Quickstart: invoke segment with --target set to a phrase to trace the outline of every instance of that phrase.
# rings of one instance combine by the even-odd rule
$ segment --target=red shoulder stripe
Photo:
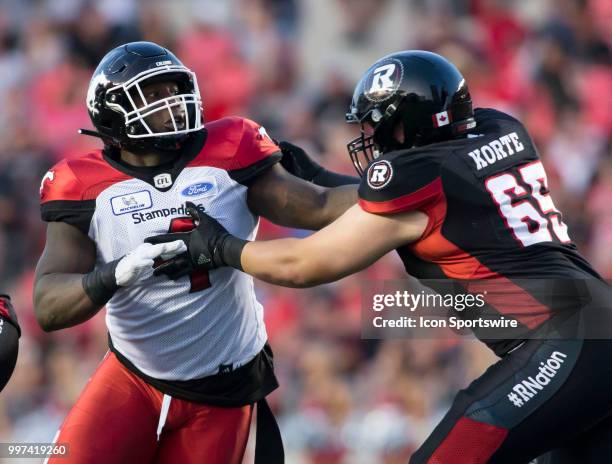
[[[130,179],[128,175],[117,170],[104,160],[101,151],[97,150],[78,158],[62,161],[49,170],[43,179],[41,186],[41,203],[46,203],[52,201],[73,201],[94,200],[104,190],[115,183]]]
[[[200,154],[188,164],[188,167],[203,166],[210,166],[230,171],[243,169],[256,164],[262,160],[280,151],[279,147],[269,137],[262,126],[248,119],[239,117],[227,117],[206,124],[207,140]]]
[[[390,200],[379,202],[370,201],[360,198],[359,203],[363,210],[373,213],[395,213],[403,211],[415,210],[439,196],[443,191],[441,178],[438,177],[427,185],[413,192]]]

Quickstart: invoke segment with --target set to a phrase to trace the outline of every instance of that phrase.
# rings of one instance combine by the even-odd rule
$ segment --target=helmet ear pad
[[[374,143],[380,152],[383,153],[400,149],[404,144],[395,138],[395,129],[397,124],[402,124],[401,118],[395,116],[383,118],[375,127],[372,137]]]
[[[409,97],[403,97],[394,105],[388,105],[394,109],[390,115],[388,109],[382,119],[375,127],[373,135],[373,141],[381,152],[386,152],[413,147],[418,137],[418,131],[417,129],[419,121],[416,120],[415,113],[409,111]],[[403,141],[398,140],[396,136],[397,124],[402,124],[402,129],[404,133]]]
[[[386,152],[401,149],[407,149],[450,139],[456,135],[457,129],[455,123],[443,127],[433,128],[431,119],[423,117],[434,112],[436,108],[427,108],[428,104],[418,100],[415,95],[408,95],[399,99],[392,115],[385,115],[381,121],[375,126],[373,140],[381,152]],[[458,106],[462,110],[456,115],[462,119],[471,117],[471,101],[467,101]],[[401,143],[395,136],[397,123],[403,125],[404,139]]]

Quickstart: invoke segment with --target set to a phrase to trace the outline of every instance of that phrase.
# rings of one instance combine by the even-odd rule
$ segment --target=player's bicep
[[[82,275],[92,270],[95,263],[95,246],[88,236],[77,227],[61,222],[53,222],[48,223],[46,246],[37,266],[33,296],[35,314],[40,327],[47,332],[73,326],[89,319],[99,311],[100,305],[93,302],[84,290],[82,283]]]
[[[50,222],[47,226],[46,244],[43,252],[36,269],[36,280],[40,279],[44,275],[56,273],[75,274],[83,274],[91,271],[95,265],[96,251],[94,242],[85,234],[76,227],[63,222]]]
[[[326,199],[325,193],[326,189],[305,181],[290,174],[280,165],[276,164],[255,179],[249,184],[248,203],[251,210],[255,213],[277,224],[289,227],[313,229],[318,228],[325,205]]]

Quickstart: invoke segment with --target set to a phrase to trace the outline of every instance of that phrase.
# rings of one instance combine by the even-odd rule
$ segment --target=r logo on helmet
[[[393,170],[392,166],[390,162],[385,160],[374,162],[370,167],[367,172],[367,183],[371,188],[376,190],[381,189],[388,185],[391,180],[393,176]]]
[[[383,101],[392,95],[400,86],[403,76],[403,65],[398,59],[391,59],[381,63],[372,70],[365,83],[365,90],[364,94],[366,98],[372,101]]]

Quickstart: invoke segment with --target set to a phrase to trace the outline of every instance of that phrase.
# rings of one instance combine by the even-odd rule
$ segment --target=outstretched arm
[[[428,220],[425,214],[417,211],[405,212],[392,215],[378,215],[365,212],[356,204],[334,222],[320,231],[304,239],[286,239],[250,242],[242,249],[241,262],[243,271],[260,279],[274,284],[291,287],[309,287],[337,280],[365,268],[393,249],[417,240],[425,230]]]
[[[186,208],[197,227],[188,233],[172,233],[153,236],[146,239],[146,243],[159,244],[180,240],[186,243],[188,254],[173,259],[156,268],[155,275],[165,274],[176,279],[182,269],[211,269],[226,266],[241,270],[267,282],[288,287],[309,287],[334,281],[365,268],[391,250],[418,240],[427,228],[428,216],[420,211],[412,211],[383,215],[368,213],[355,204],[336,221],[305,239],[285,239],[249,242],[233,236],[216,220],[197,208],[193,203],[188,202]]]
[[[333,188],[324,188],[291,175],[281,166],[277,164],[258,177],[249,185],[248,198],[249,206],[253,212],[266,218],[275,223],[283,226],[314,230],[321,229],[340,216],[357,201],[357,185],[345,185]]]

